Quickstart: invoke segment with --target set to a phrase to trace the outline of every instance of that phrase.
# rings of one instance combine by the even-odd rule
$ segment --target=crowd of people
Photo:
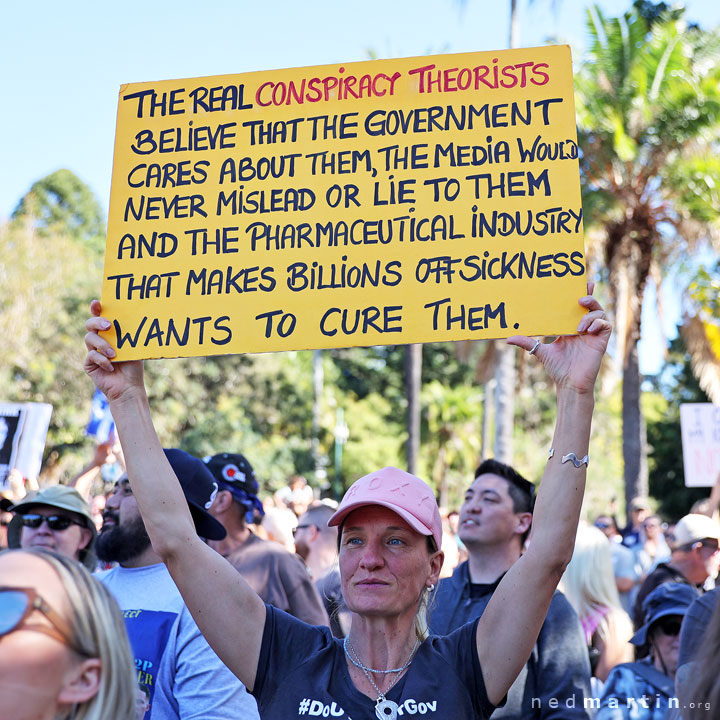
[[[430,486],[398,468],[385,467],[354,481],[339,503],[318,498],[302,476],[291,476],[285,489],[264,496],[249,459],[234,450],[198,459],[179,449],[163,448],[155,434],[140,362],[113,363],[114,352],[100,332],[108,326],[96,301],[88,325],[86,371],[109,400],[121,442],[99,444],[91,461],[72,482],[27,492],[16,486],[0,500],[7,551],[0,553],[0,705],[7,720],[101,720],[283,720],[303,716],[389,719],[421,714],[433,718],[583,718],[643,720],[711,718],[720,701],[716,665],[720,642],[720,615],[714,583],[720,561],[716,487],[707,501],[669,527],[644,498],[633,500],[629,526],[620,530],[614,511],[580,522],[589,451],[594,382],[611,332],[601,307],[590,294],[579,301],[587,311],[575,335],[546,344],[521,336],[509,340],[541,361],[557,388],[557,421],[546,469],[538,486],[507,465],[491,459],[480,463],[457,511],[441,513]],[[109,492],[93,494],[100,477]]]

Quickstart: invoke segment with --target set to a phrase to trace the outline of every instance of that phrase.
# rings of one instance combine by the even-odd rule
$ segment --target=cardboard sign
[[[720,406],[707,403],[689,403],[680,405],[681,429],[685,486],[690,487],[709,487],[714,485],[720,473]]]
[[[40,472],[43,453],[53,405],[42,403],[2,403],[0,407],[0,488],[4,488],[7,474],[10,469],[17,468],[26,479],[35,480]]]
[[[234,353],[573,333],[583,312],[576,300],[585,293],[585,265],[571,58],[566,45],[531,49],[402,59],[127,85],[120,91],[102,302],[104,315],[115,322],[108,334],[121,359]]]

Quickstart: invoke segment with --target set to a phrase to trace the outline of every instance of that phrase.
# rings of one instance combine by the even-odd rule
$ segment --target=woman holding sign
[[[339,563],[344,597],[353,619],[346,641],[335,640],[327,628],[311,627],[264,604],[229,563],[197,538],[183,494],[154,431],[140,361],[111,363],[115,353],[100,333],[110,327],[97,300],[91,306],[93,316],[87,323],[85,370],[108,398],[122,442],[132,487],[154,547],[164,560],[189,609],[213,649],[257,699],[261,717],[274,720],[315,716],[363,719],[375,715],[381,720],[419,713],[436,720],[487,718],[503,698],[530,654],[558,582],[571,556],[585,485],[594,383],[612,330],[598,302],[589,294],[578,301],[589,312],[579,321],[577,336],[563,337],[548,345],[521,335],[507,341],[534,354],[557,384],[558,414],[553,443],[535,509],[533,538],[528,552],[506,573],[482,617],[445,637],[427,637],[423,610],[442,569],[441,521],[432,491],[419,478],[389,467],[354,482],[329,524],[339,526]]]

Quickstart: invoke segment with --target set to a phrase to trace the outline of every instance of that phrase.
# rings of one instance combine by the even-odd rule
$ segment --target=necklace
[[[417,639],[415,644],[406,663],[402,667],[383,670],[370,668],[365,666],[361,663],[357,654],[354,648],[350,643],[348,635],[346,636],[343,643],[345,652],[348,657],[355,666],[363,670],[376,674],[384,674],[399,673],[407,669],[417,648],[419,643]]]
[[[357,653],[349,640],[349,636],[346,636],[343,643],[345,653],[352,664],[361,669],[377,693],[375,712],[378,720],[396,720],[398,715],[398,704],[386,698],[385,693],[390,691],[399,679],[402,673],[408,668],[411,663],[419,644],[417,639],[408,659],[402,667],[384,670],[369,668],[362,664]],[[383,694],[370,673],[383,674],[397,673]]]

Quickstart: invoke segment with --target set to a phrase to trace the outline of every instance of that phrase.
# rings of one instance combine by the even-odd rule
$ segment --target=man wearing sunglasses
[[[79,561],[87,567],[91,572],[95,570],[97,560],[93,550],[97,534],[87,503],[75,489],[61,485],[54,485],[27,496],[9,508],[16,514],[8,527],[8,547],[13,548],[45,548]]]
[[[513,468],[495,460],[486,460],[476,469],[474,481],[467,490],[459,514],[458,535],[468,550],[468,560],[457,567],[452,576],[441,580],[430,617],[430,634],[446,634],[482,615],[503,576],[521,556],[531,527],[534,504],[534,486]],[[531,656],[508,692],[505,705],[496,709],[492,718],[551,720],[587,719],[585,697],[590,697],[590,667],[588,651],[578,617],[563,594],[556,590]]]
[[[677,522],[671,538],[671,557],[668,563],[659,563],[654,571],[649,574],[639,589],[634,606],[633,621],[636,629],[644,624],[645,618],[642,607],[645,599],[658,585],[669,582],[679,582],[700,589],[709,578],[716,578],[720,561],[719,543],[720,539],[720,525],[709,517],[698,514],[688,514]]]

